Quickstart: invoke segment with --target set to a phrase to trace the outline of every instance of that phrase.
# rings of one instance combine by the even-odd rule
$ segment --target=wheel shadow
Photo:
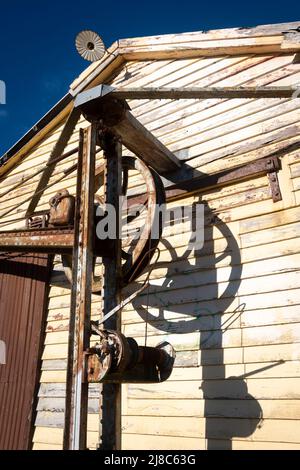
[[[207,449],[232,449],[232,437],[248,437],[255,431],[262,419],[262,410],[258,401],[249,394],[246,379],[242,376],[228,376],[227,370],[234,370],[234,362],[239,362],[231,345],[241,347],[236,338],[240,335],[240,320],[246,305],[239,303],[237,295],[241,281],[242,269],[240,250],[234,235],[229,228],[210,208],[207,202],[201,201],[205,206],[204,244],[200,249],[194,249],[191,238],[183,254],[179,255],[172,244],[171,237],[162,239],[166,261],[158,261],[153,273],[155,279],[151,281],[149,289],[133,301],[133,306],[147,326],[146,331],[150,331],[149,325],[167,335],[180,335],[199,332],[199,342],[200,360],[199,377],[204,403],[205,434]],[[159,271],[164,273],[162,284],[158,279]],[[178,344],[185,345],[185,340],[181,339]],[[194,365],[184,362],[183,367]],[[176,336],[167,339],[171,342]]]

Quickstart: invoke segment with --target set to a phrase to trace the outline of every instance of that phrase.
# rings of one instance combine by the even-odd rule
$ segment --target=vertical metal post
[[[92,247],[94,226],[94,186],[95,164],[96,134],[96,125],[92,124],[89,128],[80,131],[80,142],[78,164],[74,243],[73,254],[72,285],[70,319],[68,364],[66,398],[64,440],[64,450],[77,450],[86,449],[88,398],[88,384],[86,379],[85,352],[89,346],[90,334],[91,286],[93,263],[93,251]]]
[[[104,157],[106,161],[105,183],[105,203],[113,205],[115,209],[116,219],[116,238],[114,241],[113,257],[103,257],[102,261],[104,270],[103,275],[104,279],[103,292],[103,316],[120,303],[121,245],[121,238],[119,222],[119,198],[121,195],[121,180],[122,176],[121,161],[121,153],[122,147],[114,135],[105,129],[102,134],[101,145],[104,151]],[[113,450],[121,448],[121,384],[106,384],[104,383],[102,387],[101,410],[101,426],[100,433],[101,439],[100,450]],[[120,313],[112,317],[104,323],[104,328],[107,329],[120,331],[121,327]]]

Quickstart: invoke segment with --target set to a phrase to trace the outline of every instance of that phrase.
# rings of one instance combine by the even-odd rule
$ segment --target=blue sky
[[[289,1],[281,2],[252,0],[251,2],[216,1],[206,2],[187,0],[180,2],[165,0],[146,2],[142,0],[112,1],[59,1],[15,0],[11,2],[0,3],[0,79],[6,83],[7,97],[6,105],[0,105],[0,156],[8,149],[68,91],[69,84],[89,64],[76,53],[74,42],[76,34],[83,29],[91,29],[100,33],[107,47],[117,39],[131,37],[202,30],[275,23],[300,20],[299,1]]]

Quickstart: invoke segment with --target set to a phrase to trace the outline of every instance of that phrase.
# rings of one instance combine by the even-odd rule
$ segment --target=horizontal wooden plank
[[[38,443],[34,443],[33,446],[33,450],[39,450],[37,451],[46,450],[63,450],[62,442],[61,445],[57,444]]]
[[[231,448],[235,450],[296,450],[300,449],[300,444],[296,443],[274,442],[253,441],[245,439],[236,439],[234,438],[230,440],[210,439],[208,444],[206,439],[163,436],[135,435],[137,434],[126,434],[122,436],[122,450],[149,450],[149,447],[154,450],[204,450],[208,448],[212,450],[214,449],[219,450],[223,449],[227,450]]]
[[[33,440],[34,443],[54,445],[62,445],[63,439],[63,429],[58,428],[44,427],[36,427],[35,430]],[[89,431],[87,434],[87,441],[88,447],[96,448],[98,443],[98,432],[93,432]]]
[[[284,209],[283,211],[273,212],[266,214],[261,214],[256,216],[256,217],[243,220],[239,223],[239,228],[240,234],[246,234],[244,233],[254,232],[273,227],[280,226],[296,222],[299,220],[300,214],[300,207],[293,207],[288,209]]]
[[[122,449],[125,450],[170,450],[205,450],[205,439],[168,436],[159,436],[136,434],[126,434],[122,433]]]
[[[38,400],[37,409],[38,411],[58,413],[63,413],[65,409],[65,398],[58,397],[40,397]],[[88,401],[88,413],[95,414],[99,412],[99,406],[100,400],[96,398],[90,398]]]
[[[246,247],[268,242],[269,243],[283,239],[294,238],[298,236],[299,232],[300,225],[297,221],[296,223],[290,223],[290,224],[277,227],[273,227],[270,229],[265,229],[258,232],[252,232],[241,235],[241,242],[243,247]],[[300,241],[299,246],[300,248]]]
[[[168,381],[161,384],[159,388],[152,384],[128,384],[128,397],[133,399],[201,399],[205,396],[208,399],[249,399],[251,394],[256,400],[265,399],[299,399],[300,395],[299,389],[297,388],[300,383],[300,378],[275,378],[271,380],[268,378],[257,379],[253,378],[247,378],[247,387],[243,380],[229,378],[225,380],[206,381],[202,384],[203,388],[199,388],[199,381],[189,381],[184,384],[179,381]]]
[[[256,418],[262,414],[263,419],[300,419],[300,404],[298,400],[260,400],[259,403],[255,400],[251,399],[238,399],[234,400],[226,399],[213,399],[177,400],[155,399],[157,400],[145,399],[129,399],[123,412],[124,415],[133,416],[163,416],[167,419],[169,416],[178,417],[182,416],[189,417],[216,417],[231,418],[235,417],[242,418]]]
[[[257,441],[253,443],[245,441],[243,441],[233,440],[233,450],[243,450],[241,449],[248,450],[254,449],[261,450],[299,450],[300,448],[300,444],[296,443],[276,442],[273,443],[269,442],[257,442]]]
[[[48,360],[43,360],[42,365],[42,370],[55,370],[53,371],[60,370],[66,370],[67,365],[67,361],[63,359],[56,359],[50,360],[52,359]]]
[[[38,411],[35,422],[35,425],[39,427],[55,428],[59,428],[64,429],[64,412],[58,412]],[[87,427],[88,431],[98,432],[99,427],[99,414],[88,414],[88,418]]]
[[[181,41],[186,42],[205,41],[203,40],[211,39],[218,40],[226,38],[256,37],[265,36],[263,37],[272,36],[276,34],[281,35],[284,31],[293,30],[297,27],[298,23],[297,21],[292,23],[284,23],[268,25],[261,25],[250,28],[230,28],[205,31],[192,32],[175,34],[160,35],[127,39],[122,40],[121,45],[129,45],[137,47],[136,48],[147,45],[162,44],[160,45],[175,44],[179,45]]]
[[[33,442],[36,443],[43,443],[51,445],[53,444],[56,445],[61,445],[62,447],[63,439],[63,429],[56,428],[36,427],[35,430],[33,438]]]
[[[214,439],[209,439],[209,450],[227,450],[230,448],[233,450],[252,450],[256,451],[263,450],[296,450],[300,449],[300,443],[290,443],[279,441],[275,442],[253,441],[246,439],[236,439],[234,438],[229,441],[228,440]]]
[[[174,436],[222,439],[231,439],[233,436],[238,437],[247,437],[251,436],[251,440],[266,441],[279,441],[299,443],[299,437],[300,422],[291,420],[265,420],[260,424],[258,419],[239,419],[233,418],[229,419],[217,418],[200,418],[168,417],[168,419],[161,417],[124,417],[122,424],[125,433],[136,434],[165,435]]]
[[[66,385],[63,383],[45,383],[40,385],[38,393],[38,397],[45,397],[52,398],[50,397],[64,398],[65,396]],[[99,384],[89,384],[89,398],[93,399],[94,398],[99,398],[100,393]]]
[[[40,382],[41,383],[65,383],[66,381],[66,370],[59,370],[51,371],[47,370],[49,371],[44,371],[41,373]]]
[[[273,325],[259,327],[243,328],[242,331],[242,344],[246,346],[260,345],[271,344],[277,344],[292,343],[300,342],[300,323],[293,323],[295,324],[277,325]]]
[[[236,98],[291,98],[295,93],[295,89],[290,87],[262,87],[258,88],[246,87],[202,87],[178,88],[156,87],[147,87],[142,89],[137,87],[127,88],[121,87],[111,93],[112,95],[118,98],[127,100],[134,99],[187,99]]]
[[[299,343],[294,344],[268,345],[246,347],[243,349],[244,353],[243,359],[245,363],[256,363],[285,360],[288,361],[298,361],[300,358],[300,352]]]
[[[169,417],[166,420],[164,417],[130,416],[124,416],[122,420],[122,429],[124,434],[128,433],[133,434],[165,435],[172,436],[192,437],[205,438],[205,420],[193,417]]]
[[[245,327],[269,325],[282,324],[289,323],[287,324],[296,323],[299,321],[299,313],[300,305],[290,305],[282,307],[272,307],[271,309],[244,311],[241,317],[241,325]]]

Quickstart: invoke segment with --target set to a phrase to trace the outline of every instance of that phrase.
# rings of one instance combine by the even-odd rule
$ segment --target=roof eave
[[[283,23],[272,25],[262,25],[251,28],[235,28],[166,35],[118,40],[112,44],[105,55],[100,61],[93,63],[76,78],[70,86],[69,92],[12,147],[0,158],[0,176],[11,168],[24,154],[38,142],[45,134],[42,130],[51,127],[52,121],[57,121],[59,116],[63,117],[75,96],[85,89],[95,86],[108,80],[121,65],[128,60],[157,60],[169,58],[186,58],[217,55],[231,55],[251,53],[300,52],[300,21],[288,23]]]

